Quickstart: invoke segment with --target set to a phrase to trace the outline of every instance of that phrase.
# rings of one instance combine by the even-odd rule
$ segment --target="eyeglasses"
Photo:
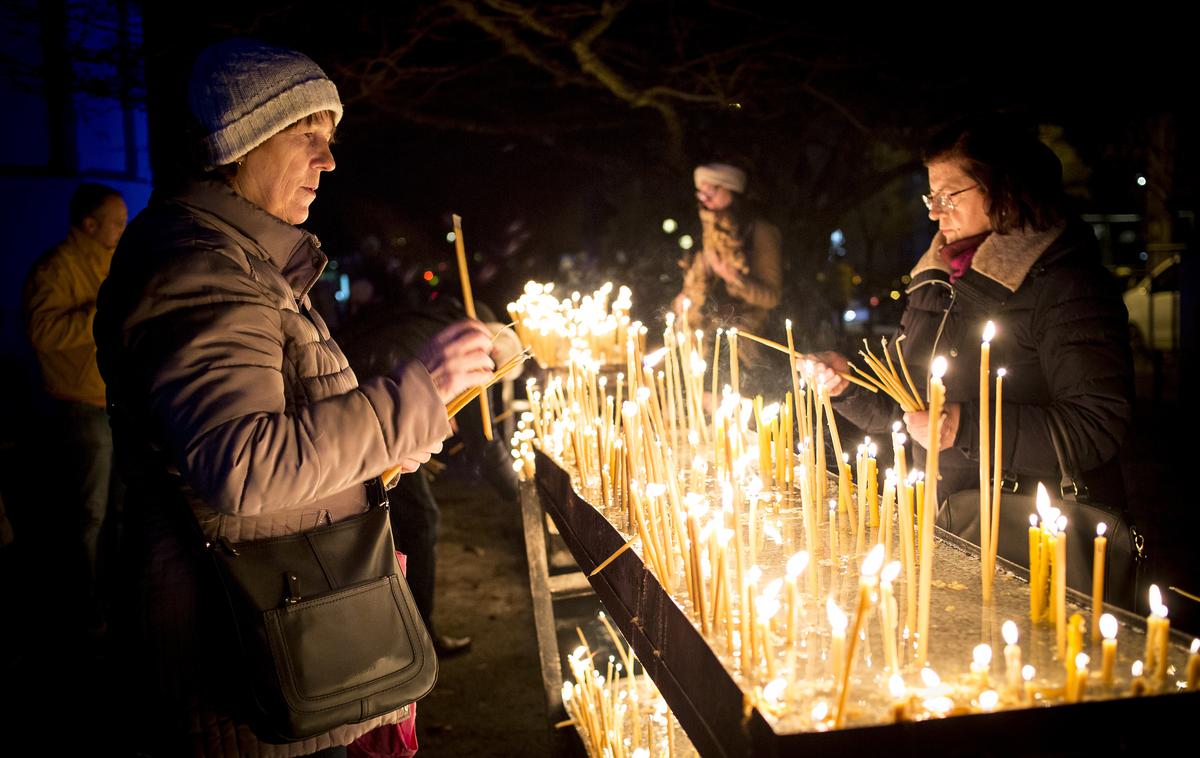
[[[933,195],[921,195],[922,199],[927,209],[931,211],[946,212],[953,211],[956,207],[952,198],[959,194],[978,188],[978,184],[950,193],[941,193]]]

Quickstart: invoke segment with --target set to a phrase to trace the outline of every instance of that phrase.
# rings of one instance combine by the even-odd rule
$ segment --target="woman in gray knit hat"
[[[198,177],[173,193],[160,193],[128,227],[101,292],[95,327],[100,368],[106,382],[117,455],[130,488],[130,512],[137,531],[135,629],[139,669],[147,675],[145,722],[155,730],[149,750],[166,754],[288,756],[339,751],[368,730],[401,719],[399,710],[296,742],[268,745],[225,711],[219,697],[230,682],[210,682],[212,644],[198,598],[193,542],[180,502],[188,504],[207,540],[236,542],[302,532],[357,515],[369,505],[366,485],[394,466],[410,473],[437,451],[449,432],[445,402],[491,377],[490,334],[478,321],[458,321],[435,336],[413,360],[394,367],[389,375],[360,383],[307,296],[328,260],[315,237],[297,226],[306,220],[324,174],[336,167],[330,146],[343,109],[335,86],[315,63],[301,53],[239,38],[210,47],[195,61],[188,98],[201,138]]]

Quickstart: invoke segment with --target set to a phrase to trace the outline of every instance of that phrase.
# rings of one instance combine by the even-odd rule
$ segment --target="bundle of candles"
[[[698,755],[649,677],[635,672],[636,659],[631,646],[625,645],[602,611],[599,617],[618,655],[609,655],[603,671],[596,668],[597,653],[592,649],[582,631],[576,628],[581,643],[567,659],[574,681],[564,682],[562,699],[570,719],[558,726],[574,725],[579,732],[588,754],[594,758],[688,758]]]
[[[613,288],[611,281],[589,295],[582,295],[577,291],[559,301],[553,294],[554,284],[529,281],[525,286],[523,295],[506,306],[522,344],[531,347],[538,364],[544,368],[560,367],[566,364],[571,349],[584,349],[603,364],[621,362],[627,337],[633,336],[642,340],[643,350],[645,330],[640,322],[630,321],[631,293],[628,287],[621,286],[610,304]]]
[[[1166,611],[1152,613],[1143,672],[1117,677],[1117,641],[1128,658],[1141,631],[1093,615],[1093,624],[1107,635],[1099,649],[1103,670],[1092,676],[1084,636],[1086,610],[1067,601],[1062,557],[1035,564],[1033,588],[995,567],[994,537],[975,560],[935,544],[933,522],[937,473],[937,445],[930,446],[924,475],[907,467],[906,437],[895,424],[891,440],[894,456],[879,493],[877,447],[868,439],[857,447],[853,465],[839,438],[827,392],[808,362],[791,375],[792,391],[772,404],[738,394],[737,331],[717,332],[709,348],[701,332],[678,332],[669,314],[662,348],[647,355],[639,340],[627,334],[623,370],[612,374],[580,346],[568,351],[566,367],[526,386],[532,409],[523,416],[514,440],[515,468],[530,474],[533,444],[571,473],[577,492],[593,504],[628,541],[593,573],[632,548],[689,617],[750,698],[785,731],[813,730],[1108,697],[1183,687],[1169,680],[1185,667],[1168,662],[1185,650],[1167,644]],[[938,357],[928,380],[928,412],[940,421],[947,362]],[[992,683],[989,671],[1002,628],[1004,643],[1004,681]],[[984,535],[994,535],[996,511],[980,505]],[[1056,515],[1044,527],[1059,546],[1064,526]],[[785,323],[789,365],[798,365],[790,323]],[[728,384],[720,383],[722,343],[728,343]],[[1042,644],[1046,627],[1052,627],[1056,645]],[[986,389],[990,371],[983,364],[980,383]],[[1028,639],[1023,667],[1018,638]],[[1002,408],[998,375],[995,409]],[[1002,450],[997,417],[995,449]],[[992,462],[985,453],[980,476]]]

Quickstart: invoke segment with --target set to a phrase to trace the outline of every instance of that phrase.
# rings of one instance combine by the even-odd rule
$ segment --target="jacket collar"
[[[1045,231],[1021,230],[1002,235],[993,233],[980,245],[973,259],[969,270],[1012,293],[1018,289],[1034,264],[1066,230],[1066,223],[1061,223]],[[938,231],[929,248],[909,274],[915,281],[921,273],[943,272],[948,278],[950,268],[939,253],[947,243],[942,233]]]
[[[311,233],[283,221],[235,193],[229,186],[217,181],[203,180],[189,183],[175,195],[174,199],[219,222],[222,226],[232,228],[249,252],[264,260],[269,261],[280,270],[291,287],[297,300],[302,300],[320,276],[327,262],[327,257],[320,249],[320,241]]]
[[[93,237],[76,227],[71,227],[66,238],[66,244],[75,250],[79,251],[88,258],[103,261],[111,260],[115,249],[105,247]]]

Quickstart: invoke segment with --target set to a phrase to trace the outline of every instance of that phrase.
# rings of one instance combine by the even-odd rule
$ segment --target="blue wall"
[[[151,182],[142,68],[140,11],[136,3],[125,0],[37,2],[8,2],[0,12],[0,47],[10,60],[0,71],[0,101],[6,102],[6,117],[0,120],[0,227],[5,230],[4,254],[0,256],[0,355],[27,355],[20,311],[20,291],[33,260],[64,237],[68,229],[67,208],[71,194],[81,182],[92,181],[110,185],[124,194],[131,217],[147,205]]]

